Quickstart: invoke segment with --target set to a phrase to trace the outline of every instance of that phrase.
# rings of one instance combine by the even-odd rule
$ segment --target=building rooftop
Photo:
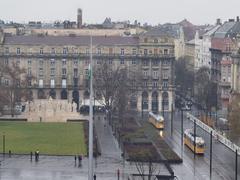
[[[217,38],[222,38],[226,37],[228,32],[233,28],[236,22],[232,21],[234,22],[230,21],[232,22],[227,22],[225,23],[215,32],[214,37]]]
[[[88,36],[44,36],[34,35],[31,35],[27,36],[6,36],[4,40],[4,44],[13,45],[64,45],[73,45],[80,46],[78,45],[87,46],[90,44],[90,37]],[[131,37],[111,36],[94,36],[93,39],[93,45],[137,45],[139,41],[137,37]]]

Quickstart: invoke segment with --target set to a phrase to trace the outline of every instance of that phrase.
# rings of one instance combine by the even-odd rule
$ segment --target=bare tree
[[[203,67],[199,69],[196,74],[195,83],[197,91],[196,93],[198,101],[202,106],[203,110],[205,113],[205,117],[207,118],[210,112],[210,117],[211,115],[211,110],[213,107],[217,108],[217,84],[211,81],[209,71],[210,71],[209,68],[205,67]]]
[[[133,86],[134,82],[136,81],[136,77],[131,75],[133,74],[127,67],[123,66],[119,66],[115,67],[111,65],[108,61],[102,61],[102,63],[95,66],[94,73],[93,72],[94,80],[94,87],[95,93],[97,97],[98,102],[104,106],[108,113],[108,119],[111,120],[112,114],[112,113],[116,113],[118,117],[118,119],[122,121],[121,125],[122,124],[123,124],[124,115],[128,109],[129,99],[132,94],[136,91],[136,87]]]
[[[154,162],[154,160],[157,161],[153,157],[151,153],[152,152],[147,149],[144,151],[140,151],[140,152],[136,154],[136,160],[134,162],[138,172],[142,180],[153,180],[157,179],[156,176],[160,174],[160,169],[158,163]]]
[[[14,116],[15,112],[15,106],[17,102],[21,102],[21,99],[25,97],[26,99],[27,97],[26,93],[27,81],[26,73],[25,69],[21,68],[16,61],[9,65],[4,65],[2,64],[0,69],[2,76],[2,80],[5,79],[5,82],[0,84],[0,99],[2,103],[2,105],[7,105],[10,107],[11,115]]]

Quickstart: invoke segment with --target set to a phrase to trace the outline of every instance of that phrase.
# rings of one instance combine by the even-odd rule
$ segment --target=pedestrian
[[[93,179],[96,180],[96,174],[94,174]]]
[[[82,164],[81,163],[82,158],[80,154],[78,157],[78,166],[79,168]]]
[[[11,150],[9,150],[9,157],[11,157]]]
[[[30,155],[30,159],[32,162],[32,158],[33,154],[31,150]]]
[[[74,158],[75,162],[75,166],[76,166],[77,156],[75,154]]]
[[[35,150],[35,161],[37,161],[37,152]]]
[[[36,153],[37,157],[37,161],[39,161],[39,150],[37,150]]]

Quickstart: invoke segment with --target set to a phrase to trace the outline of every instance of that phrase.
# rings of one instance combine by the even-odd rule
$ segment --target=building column
[[[148,111],[151,112],[152,110],[152,92],[150,92],[152,91],[148,92]]]
[[[68,93],[68,100],[71,104],[73,97],[72,96],[73,90],[69,90]]]
[[[137,99],[137,111],[142,111],[142,92],[140,92],[142,91],[138,92]]]
[[[32,93],[33,100],[38,99],[38,89],[33,89],[32,91],[33,95]]]
[[[162,112],[162,91],[159,91],[158,98],[158,112]]]
[[[84,96],[84,90],[79,90],[79,105],[83,104]]]

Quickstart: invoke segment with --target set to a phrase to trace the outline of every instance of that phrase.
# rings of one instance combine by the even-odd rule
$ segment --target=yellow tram
[[[155,113],[149,112],[149,116],[148,121],[152,124],[153,124],[155,128],[159,129],[163,129],[164,127],[164,120],[163,116],[154,114]]]
[[[192,129],[186,129],[184,132],[184,144],[188,147],[196,154],[202,154],[203,156],[205,149],[205,143],[203,138],[196,135],[195,138],[196,143],[194,143],[194,134]],[[195,149],[195,153],[194,150],[194,144],[196,144]]]

